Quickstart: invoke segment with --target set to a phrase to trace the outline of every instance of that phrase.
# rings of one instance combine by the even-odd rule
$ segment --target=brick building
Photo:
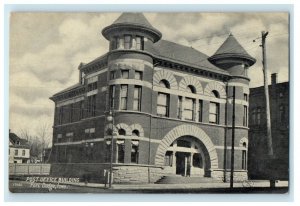
[[[250,114],[249,123],[250,130],[249,131],[249,178],[254,179],[274,179],[287,180],[289,177],[289,82],[277,83],[277,74],[271,74],[271,85],[268,86],[269,91],[270,109],[273,153],[273,157],[270,159],[267,155],[266,125],[265,102],[264,86],[250,89],[249,114]]]
[[[232,121],[232,105],[233,87],[236,86],[235,161],[235,179],[247,179],[248,117],[249,78],[246,71],[255,63],[255,59],[250,56],[237,41],[231,33],[214,55],[210,57],[190,47],[183,46],[173,42],[163,40],[160,31],[153,27],[141,13],[123,13],[113,24],[106,27],[102,30],[102,34],[107,40],[109,44],[109,51],[105,54],[88,63],[80,63],[79,68],[79,81],[75,85],[56,94],[51,97],[55,104],[55,114],[53,135],[52,166],[52,174],[75,176],[83,176],[87,174],[101,182],[104,170],[109,168],[110,160],[111,137],[113,134],[113,158],[114,182],[155,182],[164,175],[201,176],[224,179],[225,173],[229,174],[230,160]],[[106,121],[109,111],[113,112],[113,123]]]

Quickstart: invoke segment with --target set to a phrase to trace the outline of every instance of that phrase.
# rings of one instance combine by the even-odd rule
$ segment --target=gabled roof
[[[154,46],[153,47],[149,46],[145,48],[148,52],[152,53],[157,56],[163,58],[167,60],[176,62],[189,66],[199,68],[210,71],[225,74],[229,74],[228,72],[224,70],[217,67],[208,61],[208,56],[205,54],[191,47],[184,46],[176,43],[164,40],[161,40],[152,45]]]
[[[14,133],[9,133],[9,141],[15,146],[20,147],[29,148],[29,146],[28,141],[19,137]]]
[[[209,58],[212,59],[217,59],[231,57],[244,58],[251,62],[252,63],[251,65],[255,63],[255,59],[248,54],[248,53],[241,45],[231,33],[228,37],[215,53],[214,55]]]

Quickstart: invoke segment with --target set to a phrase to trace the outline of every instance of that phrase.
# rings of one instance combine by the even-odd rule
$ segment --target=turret
[[[161,39],[162,35],[161,32],[154,28],[148,21],[142,13],[123,13],[114,23],[106,27],[102,30],[102,34],[106,39],[110,41],[110,50],[121,49],[129,49],[144,50],[144,42],[149,40],[154,43]]]
[[[213,56],[211,56],[208,60],[217,66],[225,70],[226,70],[233,76],[247,77],[247,69],[255,63],[256,61],[254,58],[249,55],[232,34],[230,34],[223,44],[220,47]]]

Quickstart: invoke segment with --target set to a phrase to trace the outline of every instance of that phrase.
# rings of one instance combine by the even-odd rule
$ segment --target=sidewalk
[[[230,187],[230,183],[225,183],[221,182],[215,183],[216,182],[212,183],[200,183],[178,184],[126,184],[114,184],[112,185],[112,189],[123,190],[129,189],[129,190],[133,189],[136,190],[142,189],[140,190],[147,189],[159,190],[164,189],[196,189],[203,188],[207,189],[212,188],[228,188]],[[270,187],[270,185],[269,181],[265,180],[254,180],[256,181],[252,181],[241,183],[243,182],[234,183],[233,186],[234,188],[257,187]],[[70,183],[67,185],[96,188],[105,188],[105,184],[93,183],[85,183],[82,182],[78,183]],[[288,181],[279,181],[276,183],[276,187],[288,187]],[[108,189],[108,184],[106,186]]]

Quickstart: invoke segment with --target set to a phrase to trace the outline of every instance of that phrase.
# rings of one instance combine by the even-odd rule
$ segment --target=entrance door
[[[188,160],[190,155],[189,153],[181,152],[177,152],[176,155],[176,174],[184,176],[190,175],[190,170],[189,166],[190,168],[189,162]]]

